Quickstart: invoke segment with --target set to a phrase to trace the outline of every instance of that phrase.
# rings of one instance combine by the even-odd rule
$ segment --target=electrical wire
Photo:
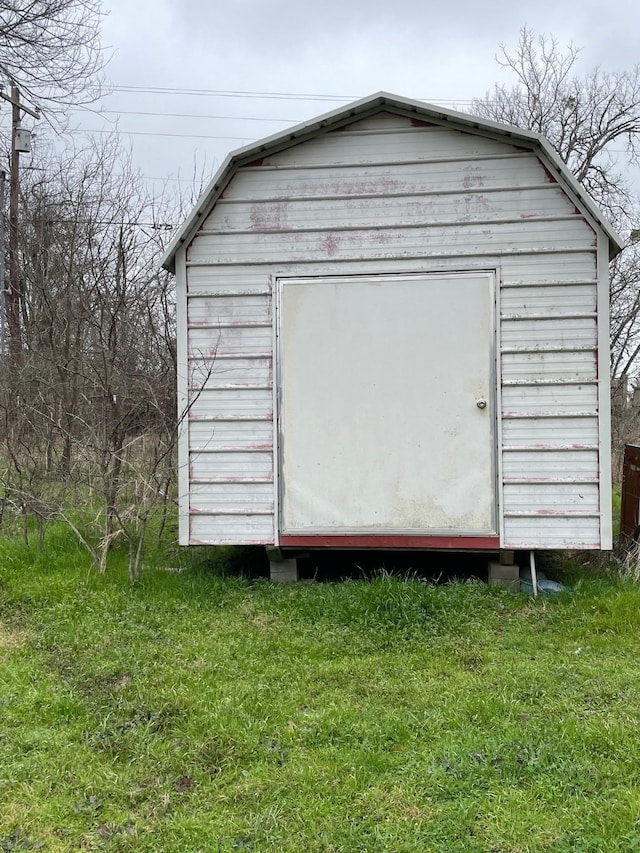
[[[156,131],[135,131],[112,129],[108,129],[82,128],[81,131],[85,133],[108,134],[113,134],[121,136],[147,136],[160,137],[183,138],[226,140],[231,140],[248,142],[258,137],[249,135],[241,136],[231,136],[209,135],[193,134],[171,133]]]
[[[195,134],[171,133],[159,131],[141,131],[110,129],[81,128],[80,130],[85,133],[109,134],[113,134],[121,136],[147,136],[160,137],[223,140],[240,141],[248,144],[260,138],[258,135],[232,136],[201,134]],[[611,153],[626,153],[626,149],[607,148],[603,151]]]
[[[125,84],[114,84],[111,91],[134,94],[141,93],[187,96],[191,95],[195,96],[269,99],[345,102],[359,99],[363,96],[349,95],[337,95],[314,93],[270,92],[263,92],[244,90],[225,90],[140,86]],[[420,99],[435,104],[458,104],[462,105],[474,103],[474,99],[439,98]]]
[[[54,217],[43,217],[47,224],[78,224],[87,224],[99,226],[115,226],[130,227],[134,226],[143,227],[147,227],[157,231],[170,231],[177,227],[175,224],[164,222],[149,222],[137,220],[120,220],[116,219],[112,220],[74,219],[70,220]],[[34,225],[38,225],[42,223],[42,219],[37,219],[23,218],[20,222]]]
[[[181,113],[159,112],[128,110],[100,110],[91,112],[98,117],[103,114],[116,115],[130,115],[181,118],[187,118],[219,120],[261,121],[270,122],[297,123],[304,120],[299,118],[276,118],[253,116],[242,116],[210,115],[195,113]]]
[[[302,93],[268,92],[199,89],[191,88],[156,87],[121,84],[112,86],[112,91],[127,93],[146,93],[182,96],[188,95],[244,98],[325,101],[333,101],[344,102],[357,99],[357,96],[343,96]]]

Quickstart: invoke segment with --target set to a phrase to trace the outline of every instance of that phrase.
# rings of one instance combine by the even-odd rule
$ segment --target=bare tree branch
[[[515,77],[515,85],[498,84],[482,98],[474,100],[471,109],[473,113],[493,120],[531,129],[546,136],[579,181],[622,234],[636,228],[640,219],[640,204],[625,173],[625,167],[638,161],[640,153],[640,65],[624,71],[610,73],[596,67],[582,76],[577,74],[578,48],[571,44],[563,51],[554,37],[524,28],[513,52],[502,45],[497,60],[500,66]],[[636,374],[640,352],[640,306],[638,294],[640,275],[640,254],[636,247],[628,246],[611,267],[611,368],[614,376]]]
[[[0,69],[19,85],[27,99],[53,113],[61,107],[93,103],[102,90],[105,53],[100,40],[100,27],[103,15],[100,0],[3,0],[0,9]]]

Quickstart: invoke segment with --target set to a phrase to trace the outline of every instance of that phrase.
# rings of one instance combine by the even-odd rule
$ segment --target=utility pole
[[[13,363],[17,364],[20,360],[22,351],[21,312],[23,308],[23,290],[20,278],[18,247],[19,175],[19,150],[29,151],[28,133],[19,128],[22,111],[37,119],[41,118],[39,108],[32,109],[21,104],[19,87],[16,81],[0,65],[0,70],[7,74],[11,83],[11,95],[6,95],[0,88],[0,99],[10,102],[12,106],[12,119],[10,175],[9,211],[8,224],[9,228],[8,251],[9,266],[8,287],[4,287],[4,280],[1,280],[4,299],[3,324],[9,339],[9,354]],[[21,138],[27,135],[27,145]]]
[[[11,89],[12,121],[10,171],[9,218],[9,243],[8,247],[9,271],[9,285],[6,295],[6,305],[7,327],[9,339],[9,353],[13,364],[17,364],[20,360],[22,348],[21,322],[22,289],[19,277],[18,246],[18,213],[19,191],[19,153],[16,149],[16,135],[20,120],[20,93],[16,84],[12,81]]]
[[[5,196],[5,173],[2,169],[0,172],[0,358],[3,358],[7,353],[6,307],[5,259],[5,251],[6,237],[4,208]]]

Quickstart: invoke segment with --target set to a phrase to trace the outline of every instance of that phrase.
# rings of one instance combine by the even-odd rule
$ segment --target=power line
[[[148,180],[165,182],[168,181],[182,183],[186,183],[194,185],[201,184],[204,188],[209,181],[213,172],[211,172],[205,179],[195,178],[184,178],[176,177],[158,176],[140,175],[144,180]]]
[[[176,95],[185,95],[227,97],[266,99],[340,101],[356,100],[357,96],[345,96],[299,93],[220,90],[199,89],[164,87],[154,87],[127,85],[113,85],[113,91],[128,93],[146,93]]]
[[[116,115],[133,115],[146,116],[167,117],[221,120],[259,121],[272,122],[297,123],[303,120],[299,118],[295,119],[291,118],[275,118],[252,116],[241,116],[211,115],[195,113],[181,113],[159,112],[127,110],[100,110],[92,114],[99,116],[103,114]]]
[[[171,133],[155,131],[129,131],[113,129],[104,129],[81,128],[81,131],[86,133],[109,134],[123,135],[164,137],[181,138],[209,139],[222,140],[249,141],[257,138],[251,135],[239,136],[229,136],[209,135],[193,134]]]
[[[159,231],[167,231],[172,230],[176,227],[174,224],[163,222],[148,222],[137,220],[120,220],[116,219],[112,220],[76,219],[75,218],[67,219],[56,217],[50,217],[44,216],[38,219],[23,219],[22,221],[33,225],[48,224],[86,224],[100,226],[130,226],[147,227]]]
[[[85,133],[109,134],[113,134],[121,136],[147,136],[177,138],[184,138],[237,141],[248,142],[255,141],[259,138],[257,135],[233,136],[229,136],[202,134],[194,134],[172,133],[157,131],[134,131],[102,128],[104,129],[81,128],[80,130]],[[626,149],[605,148],[604,153],[626,153]]]
[[[263,92],[239,90],[221,90],[165,87],[138,86],[126,84],[117,84],[112,87],[112,91],[135,94],[140,93],[178,95],[183,96],[187,95],[217,97],[297,100],[348,102],[363,97],[352,95],[340,95],[311,93],[273,92]],[[426,102],[437,104],[472,104],[476,99],[442,98],[420,98]]]

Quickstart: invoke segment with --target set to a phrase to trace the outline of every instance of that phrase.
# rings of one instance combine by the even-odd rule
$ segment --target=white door
[[[278,327],[279,389],[280,530],[283,534],[348,533],[496,533],[494,441],[494,353],[493,338],[494,274],[484,272],[287,280],[279,281]]]

